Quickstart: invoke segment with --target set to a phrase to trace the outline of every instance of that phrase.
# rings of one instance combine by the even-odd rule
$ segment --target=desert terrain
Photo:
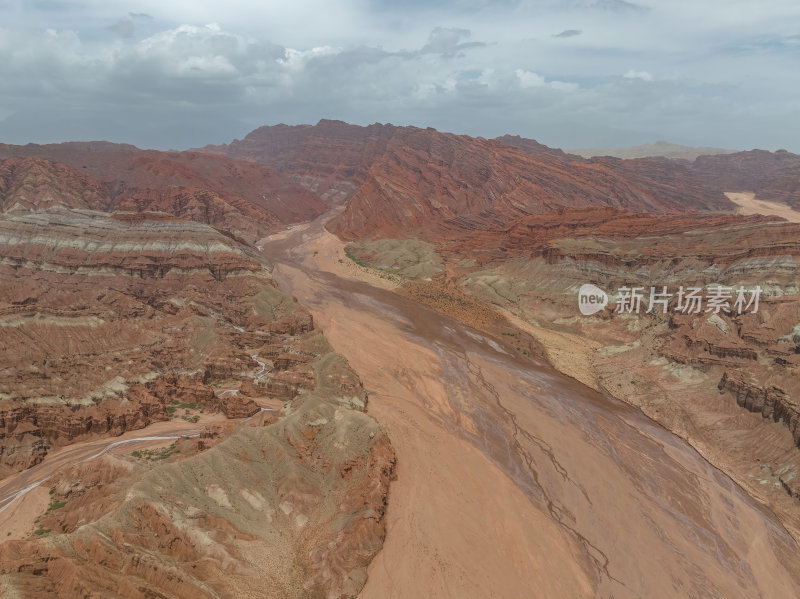
[[[800,212],[785,204],[756,199],[755,194],[751,193],[726,193],[726,196],[732,201],[739,206],[737,212],[744,215],[753,215],[776,216],[790,222],[800,222]]]
[[[800,158],[787,152],[738,152],[693,158],[584,158],[516,136],[486,139],[393,125],[359,126],[324,120],[315,125],[261,127],[241,140],[185,152],[158,152],[102,142],[0,147],[0,531],[0,591],[10,597],[740,597],[800,596],[800,404],[800,236],[795,174]],[[759,310],[747,312],[620,311],[619,289],[625,286],[761,287]],[[590,317],[578,312],[577,289],[589,282],[609,292],[608,306]]]
[[[546,596],[742,596],[797,593],[796,543],[780,524],[769,525],[776,535],[754,543],[752,536],[768,512],[686,445],[634,409],[576,383],[549,369],[543,361],[521,357],[515,348],[497,342],[449,318],[352,279],[345,268],[326,271],[315,258],[337,243],[319,224],[265,245],[277,258],[276,279],[309,306],[335,346],[357,369],[371,395],[371,411],[394,441],[400,466],[398,480],[392,487],[386,545],[371,566],[363,597],[417,596],[435,589],[437,596],[517,596],[535,588]],[[762,588],[748,575],[733,582],[734,562],[752,559],[755,547],[770,547],[767,563],[749,566],[784,573],[779,587]],[[624,538],[608,537],[611,521],[627,523]],[[720,522],[728,522],[726,536],[717,538]],[[635,454],[641,471],[628,459]],[[726,554],[725,563],[713,563]]]

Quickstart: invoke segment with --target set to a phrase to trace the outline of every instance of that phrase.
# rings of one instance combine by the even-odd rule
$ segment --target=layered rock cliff
[[[228,145],[207,147],[202,150],[255,161],[279,169],[320,193],[332,193],[336,182],[350,186],[341,198],[353,197],[336,227],[336,233],[351,238],[398,235],[401,231],[424,229],[431,235],[441,235],[443,231],[501,227],[518,217],[564,207],[611,206],[637,211],[729,209],[732,205],[720,193],[702,186],[684,164],[656,161],[628,170],[612,159],[584,160],[521,138],[490,140],[448,134],[429,129],[376,124],[360,127],[336,121],[321,121],[316,125],[263,127]]]
[[[47,480],[51,506],[36,519],[37,531],[28,537],[0,543],[0,592],[28,596],[93,596],[214,597],[226,596],[293,597],[348,597],[357,595],[366,580],[366,568],[383,544],[389,484],[394,475],[395,458],[391,443],[376,422],[363,412],[368,396],[344,358],[334,353],[318,332],[308,331],[291,340],[284,338],[285,350],[304,354],[315,381],[267,421],[251,420],[230,433],[210,426],[197,440],[181,439],[162,449],[141,451],[78,465]]]
[[[656,170],[655,174],[617,173],[623,169],[609,168],[603,161],[575,162],[548,154],[527,154],[498,142],[424,131],[404,131],[385,157],[374,164],[362,186],[352,199],[336,225],[336,233],[348,238],[387,237],[427,236],[456,235],[460,232],[504,228],[513,221],[531,214],[545,213],[560,209],[605,206],[639,212],[688,211],[704,209],[726,209],[730,204],[722,195],[696,186],[682,191],[676,183],[664,184],[663,171]]]
[[[208,154],[146,151],[114,144],[85,144],[72,143],[44,146],[0,146],[0,166],[0,208],[4,211],[36,210],[56,205],[105,211],[162,211],[181,218],[217,227],[252,242],[287,225],[312,219],[326,210],[326,203],[319,197],[275,170],[249,162]]]
[[[215,394],[208,385],[216,379],[245,377],[259,365],[253,358],[263,346],[273,347],[284,336],[312,329],[310,320],[281,300],[266,266],[253,251],[208,226],[160,215],[116,213],[110,217],[102,213],[56,209],[32,214],[7,215],[0,219],[0,340],[4,360],[0,375],[0,470],[3,474],[38,463],[50,448],[90,436],[116,434],[169,418],[169,403],[185,394],[195,403],[208,404]],[[294,364],[283,369],[297,376]]]
[[[87,210],[86,195],[50,196],[25,183],[14,194],[35,199],[0,216],[0,433],[0,473],[6,489],[18,471],[33,467],[31,477],[46,486],[51,501],[12,537],[0,543],[0,592],[3,596],[292,597],[347,597],[357,595],[366,581],[366,568],[383,544],[388,491],[395,460],[391,443],[374,419],[366,414],[367,393],[345,359],[333,352],[307,312],[275,287],[268,264],[255,249],[210,226],[162,213]],[[120,453],[94,461],[99,445],[90,444],[86,460],[49,478],[35,479],[55,448],[120,435],[156,422],[167,431],[171,420],[195,422],[217,412],[230,420],[204,427],[197,439],[181,438],[165,447]],[[4,497],[0,511],[18,506],[12,497]],[[60,168],[42,160],[45,173]]]

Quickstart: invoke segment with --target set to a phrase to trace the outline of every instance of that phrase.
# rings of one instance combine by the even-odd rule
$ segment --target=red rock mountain
[[[563,150],[547,146],[532,139],[522,137],[518,135],[505,135],[495,138],[495,140],[507,145],[517,148],[529,154],[544,153],[566,158],[576,161],[583,161],[583,157],[573,154],[566,154]]]
[[[107,210],[109,203],[108,190],[97,181],[63,164],[56,164],[40,158],[11,158],[0,162],[0,212],[22,212],[43,210],[55,206],[100,210]]]
[[[508,136],[497,141],[442,133],[434,130],[375,124],[364,128],[336,121],[321,121],[316,125],[263,127],[229,145],[205,147],[203,151],[224,153],[230,156],[252,160],[284,171],[314,190],[346,199],[352,194],[352,200],[339,223],[337,232],[350,238],[378,234],[397,235],[404,230],[423,227],[433,230],[502,226],[517,217],[562,207],[613,206],[635,211],[730,209],[731,205],[719,192],[711,191],[696,182],[683,164],[656,162],[643,168],[623,171],[617,163],[584,160],[547,147],[530,140]]]
[[[642,158],[623,160],[606,156],[593,158],[588,161],[602,164],[613,171],[633,180],[641,176],[677,190],[709,190],[727,192],[753,192],[760,199],[787,203],[800,210],[800,156],[781,150],[774,152],[762,150],[751,151],[699,156],[692,161],[661,158]],[[571,160],[584,161],[580,156],[568,154],[548,147],[530,139],[507,135],[495,139],[531,154],[544,153],[563,156]]]
[[[670,168],[653,168],[648,172],[622,172],[620,165],[601,161],[575,162],[546,153],[528,154],[499,142],[421,130],[405,129],[393,138],[386,155],[372,166],[363,185],[355,195],[337,223],[336,232],[345,237],[356,238],[375,236],[407,236],[411,230],[425,230],[432,234],[473,230],[503,228],[517,218],[564,208],[579,208],[591,206],[609,206],[636,212],[723,210],[730,206],[722,194],[695,185],[682,190],[678,182],[691,174],[678,164],[678,176],[671,178]]]
[[[761,150],[753,150],[734,154],[697,157],[693,164],[692,168],[699,178],[711,186],[724,191],[755,193],[758,199],[784,202],[800,210],[800,156],[783,150],[772,152]]]
[[[372,164],[386,152],[388,142],[399,128],[392,125],[373,124],[367,127],[362,127],[332,120],[320,120],[317,125],[303,125],[293,126],[281,125],[260,127],[249,134],[242,140],[235,140],[229,145],[207,146],[201,151],[224,154],[231,157],[249,160],[280,170],[307,187],[331,199],[347,200],[364,180]]]
[[[212,225],[251,241],[289,224],[308,220],[324,212],[326,205],[322,199],[275,170],[253,163],[209,154],[142,151],[131,146],[94,142],[34,146],[0,146],[0,157],[11,156],[0,166],[0,192],[3,209],[39,209],[57,203],[70,208],[87,208],[106,211],[162,211],[185,219]]]
[[[70,444],[123,434],[158,422],[169,429],[184,420],[202,427],[197,438],[185,437],[155,453],[134,451],[112,464],[99,458],[47,478],[51,505],[30,517],[31,534],[0,543],[0,595],[33,597],[187,597],[262,596],[265,582],[281,597],[357,596],[366,578],[366,567],[383,544],[386,499],[394,462],[392,446],[376,422],[363,411],[368,397],[355,373],[315,329],[311,315],[275,287],[263,255],[213,227],[163,214],[105,213],[85,210],[84,197],[66,184],[74,211],[61,205],[34,212],[17,209],[0,217],[0,480],[39,466],[52,451]],[[85,182],[67,168],[32,158],[15,167],[39,180],[57,171],[69,182]],[[13,199],[26,194],[39,209],[51,196],[48,186],[29,185],[24,177]],[[91,446],[87,458],[100,457]]]
[[[126,218],[63,210],[32,214],[4,215],[0,218],[0,351],[4,358],[0,378],[0,475],[38,462],[51,446],[64,444],[86,435],[116,434],[167,418],[167,396],[178,396],[185,390],[207,399],[214,395],[202,385],[203,371],[243,371],[255,365],[245,350],[235,347],[248,336],[236,334],[235,327],[270,327],[272,320],[247,311],[256,295],[271,285],[267,271],[251,252],[210,226],[178,220],[167,215],[136,215]]]
[[[763,150],[752,150],[733,154],[702,156],[698,157],[693,164],[693,170],[705,181],[717,188],[729,191],[746,191],[758,193],[760,189],[769,183],[775,173],[783,169],[800,167],[800,156],[785,151],[771,152]]]

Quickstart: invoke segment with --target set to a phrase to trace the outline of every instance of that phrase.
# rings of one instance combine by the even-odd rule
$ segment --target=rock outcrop
[[[745,374],[736,371],[730,372],[726,371],[720,380],[718,387],[721,393],[727,392],[734,395],[738,405],[752,412],[758,412],[765,418],[771,418],[776,422],[783,422],[789,428],[796,443],[800,446],[800,411],[797,404],[792,401],[788,393],[781,387],[777,385],[761,386],[754,380],[748,380]]]
[[[321,121],[316,125],[262,127],[241,140],[222,146],[208,146],[202,150],[247,159],[276,168],[321,193],[331,193],[335,183],[346,184],[351,191],[341,197],[353,196],[335,230],[348,238],[409,235],[408,230],[424,229],[427,233],[441,235],[443,231],[502,227],[518,217],[564,207],[611,206],[636,211],[729,209],[732,205],[721,193],[704,187],[684,164],[655,160],[633,168],[611,159],[588,161],[547,148],[530,140],[487,140],[443,133],[434,130],[374,124],[364,128],[336,121]]]
[[[356,596],[366,580],[366,567],[383,544],[388,490],[396,462],[390,442],[374,420],[362,412],[367,396],[350,367],[313,331],[300,341],[319,352],[312,362],[320,383],[297,399],[281,418],[226,433],[208,429],[197,442],[181,439],[164,450],[133,453],[125,459],[91,462],[64,471],[49,482],[51,505],[37,520],[40,533],[27,540],[8,541],[0,545],[0,591],[38,596],[255,596],[280,598]],[[342,379],[356,382],[354,387],[331,384]],[[350,400],[354,391],[361,400],[359,407]]]
[[[257,410],[254,404],[235,397],[221,402],[210,386],[221,380],[247,380],[260,368],[253,358],[264,346],[277,355],[295,346],[291,337],[314,329],[309,315],[279,294],[271,280],[268,267],[255,252],[208,226],[160,214],[108,214],[56,209],[0,217],[0,349],[4,357],[0,375],[0,474],[32,466],[44,458],[49,449],[92,436],[115,435],[169,418],[172,402],[201,405],[233,417],[249,416]],[[303,364],[286,363],[282,375],[288,380],[306,380]],[[294,394],[286,391],[280,394],[288,399]]]
[[[0,210],[17,212],[44,209],[57,206],[105,211],[164,212],[180,218],[210,225],[251,241],[295,223],[312,219],[326,210],[326,203],[319,197],[275,170],[254,163],[201,153],[141,151],[129,146],[81,144],[57,144],[46,146],[0,146]]]
[[[692,166],[693,172],[708,185],[724,191],[739,191],[755,193],[758,199],[787,203],[800,211],[800,156],[783,150],[772,152],[761,150],[752,150],[732,154],[697,157]]]
[[[396,463],[391,443],[375,420],[365,413],[367,393],[345,359],[334,353],[306,310],[277,289],[260,252],[213,227],[160,212],[99,212],[76,196],[75,206],[41,200],[0,215],[0,439],[0,474],[7,484],[20,469],[49,467],[41,463],[53,449],[179,419],[193,423],[215,411],[232,420],[203,427],[198,438],[180,438],[165,447],[122,454],[81,463],[45,480],[51,498],[25,536],[0,541],[0,593],[4,596],[286,597],[346,597],[358,595],[365,582],[367,566],[383,545],[388,491]],[[26,158],[37,169],[52,173],[53,163]]]
[[[532,214],[546,213],[558,210],[600,206],[639,212],[662,212],[672,210],[724,209],[730,204],[722,196],[698,187],[685,192],[660,180],[620,175],[600,161],[586,163],[569,161],[549,154],[527,154],[497,142],[423,131],[409,131],[393,146],[387,156],[373,165],[364,183],[352,199],[336,225],[335,232],[346,238],[418,236],[432,238],[476,231],[504,229],[514,221]]]

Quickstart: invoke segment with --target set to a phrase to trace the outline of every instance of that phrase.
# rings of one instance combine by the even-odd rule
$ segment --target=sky
[[[297,0],[159,1],[59,0],[0,0],[0,142],[17,144],[102,139],[158,149],[181,149],[231,141],[262,125],[315,123],[324,117],[364,125],[376,122],[419,126],[483,137],[518,134],[558,148],[619,147],[657,141],[735,149],[800,150],[800,8],[798,0],[494,0]]]

